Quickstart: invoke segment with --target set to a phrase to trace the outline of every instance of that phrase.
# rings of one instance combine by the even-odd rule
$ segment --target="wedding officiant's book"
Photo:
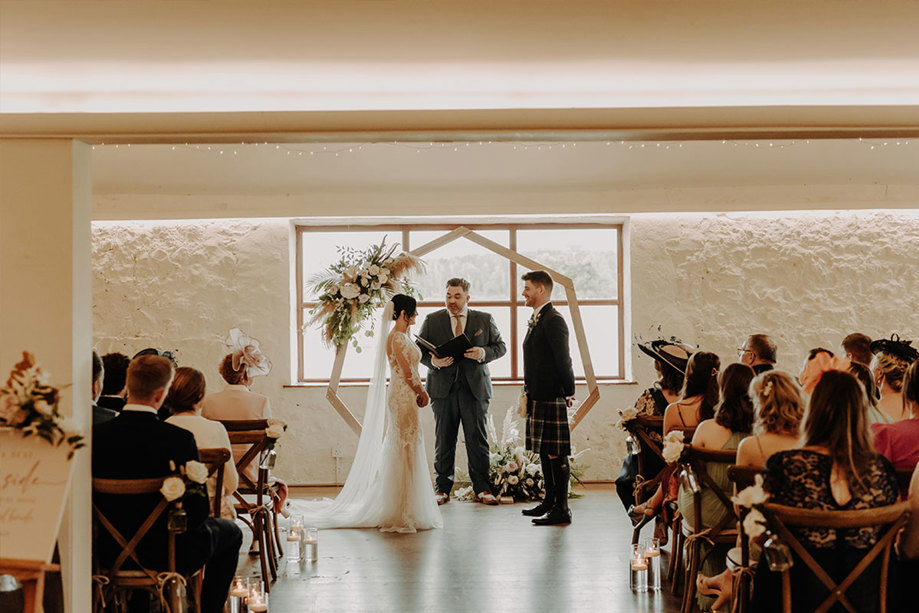
[[[464,354],[472,345],[468,338],[464,333],[446,342],[439,346],[434,345],[422,337],[415,335],[418,343],[431,352],[434,356],[439,358],[452,357],[456,359],[462,358]]]

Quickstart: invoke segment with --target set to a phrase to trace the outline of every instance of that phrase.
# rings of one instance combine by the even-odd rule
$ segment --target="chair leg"
[[[257,539],[259,544],[259,553],[261,576],[264,582],[266,592],[270,592],[270,584],[268,572],[267,558],[269,554],[267,550],[268,545],[265,533],[265,528],[263,520],[260,515],[256,515],[253,519],[253,539]]]
[[[700,545],[698,541],[693,541],[687,548],[685,567],[683,596],[682,599],[682,613],[691,613],[696,597],[696,583],[695,578],[699,570],[700,560]]]

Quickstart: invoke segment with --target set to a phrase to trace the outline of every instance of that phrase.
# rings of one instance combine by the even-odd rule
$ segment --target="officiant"
[[[446,282],[445,308],[428,315],[424,320],[419,336],[436,348],[463,334],[471,345],[463,355],[438,357],[420,342],[422,361],[429,369],[425,387],[431,400],[435,421],[435,484],[437,503],[442,504],[448,502],[454,483],[455,453],[459,426],[462,422],[468,461],[468,467],[473,488],[479,501],[491,505],[498,503],[489,480],[489,449],[486,431],[486,419],[492,388],[488,363],[502,357],[507,350],[493,318],[489,313],[468,309],[470,284],[463,278],[452,278]]]

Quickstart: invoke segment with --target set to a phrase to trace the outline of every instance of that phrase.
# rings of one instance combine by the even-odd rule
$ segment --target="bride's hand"
[[[417,406],[422,407],[426,406],[429,402],[429,398],[428,394],[424,391],[420,392],[416,397]]]

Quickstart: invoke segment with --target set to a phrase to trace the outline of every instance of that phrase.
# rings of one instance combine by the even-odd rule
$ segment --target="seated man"
[[[104,386],[105,371],[103,366],[103,362],[94,350],[92,356],[92,417],[94,426],[108,421],[118,415],[115,411],[99,405],[98,401],[102,390]]]
[[[158,421],[156,414],[166,395],[173,377],[173,364],[163,356],[145,355],[132,360],[127,372],[128,402],[117,418],[93,428],[92,471],[94,478],[129,479],[166,477],[190,460],[199,460],[193,433],[176,426]],[[206,613],[222,612],[236,567],[243,534],[233,521],[210,518],[207,496],[189,492],[182,501],[187,514],[187,531],[176,538],[176,559],[179,572],[187,574],[207,565],[202,591],[201,610]],[[122,534],[133,534],[161,499],[160,493],[149,496],[137,496],[128,501],[103,495],[96,496],[94,501]],[[166,517],[165,513],[136,548],[140,560],[152,570],[166,570]],[[97,549],[104,565],[110,563],[121,549],[112,539],[101,539]]]
[[[754,334],[747,338],[743,345],[738,351],[741,362],[751,367],[757,375],[770,370],[773,370],[775,365],[777,348],[773,340],[768,336],[764,334]]]

